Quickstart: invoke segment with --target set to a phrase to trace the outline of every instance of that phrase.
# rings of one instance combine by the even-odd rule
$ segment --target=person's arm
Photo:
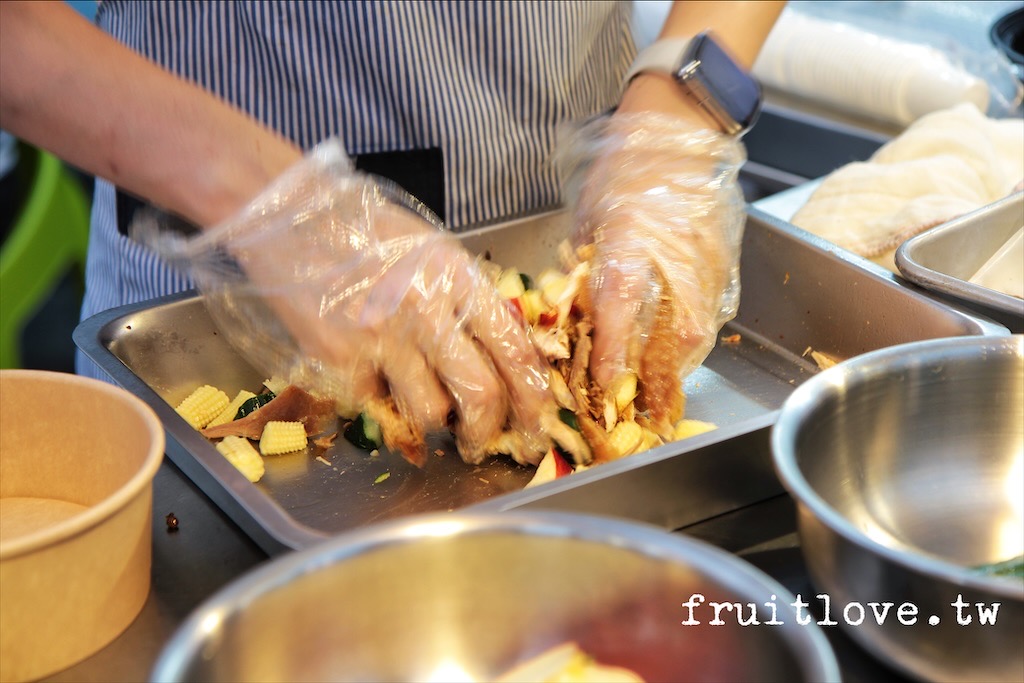
[[[302,154],[295,146],[211,94],[145,59],[89,23],[64,2],[24,2],[0,1],[0,127],[78,167],[202,226],[211,226],[238,211]]]
[[[576,234],[578,243],[593,243],[595,256],[591,279],[594,329],[590,368],[594,381],[612,395],[638,381],[645,407],[658,434],[668,434],[684,409],[679,380],[701,363],[713,347],[718,330],[734,313],[738,281],[738,258],[743,225],[743,196],[736,178],[744,156],[742,145],[687,96],[671,76],[645,72],[632,79],[614,115],[585,131],[578,147],[584,160],[573,162],[587,174],[576,202]],[[750,68],[785,2],[675,2],[658,38],[690,38],[709,30],[742,67]]]
[[[673,3],[658,39],[691,37],[709,28],[739,64],[749,70],[775,22],[785,6],[785,1],[767,0],[747,0],[731,2],[686,2],[679,0]],[[671,78],[664,75],[645,73],[633,79],[622,99],[618,110],[625,112],[649,111],[670,114],[690,121],[701,127],[709,127],[709,121]]]
[[[254,365],[273,375],[304,377],[303,383],[347,409],[350,417],[363,410],[383,424],[385,444],[420,465],[427,454],[425,433],[453,429],[462,458],[475,463],[496,452],[510,453],[522,463],[537,463],[551,446],[550,434],[563,430],[542,358],[480,264],[453,237],[406,206],[407,200],[353,171],[339,143],[329,143],[304,157],[299,149],[210,94],[146,60],[85,21],[63,2],[0,2],[0,127],[203,227],[220,226],[197,237],[167,240],[161,253],[186,263],[199,288],[209,294],[206,303],[227,334]],[[231,253],[230,266],[220,259]]]

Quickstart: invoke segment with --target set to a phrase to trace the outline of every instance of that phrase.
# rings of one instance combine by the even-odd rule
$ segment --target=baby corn
[[[260,480],[265,472],[265,467],[261,456],[246,438],[235,436],[227,436],[216,445],[216,449],[237,469],[251,481],[255,483]]]
[[[259,442],[259,450],[264,455],[274,455],[292,452],[304,449],[308,443],[303,422],[268,421],[265,426]]]
[[[179,404],[175,410],[191,426],[195,429],[203,429],[229,405],[230,401],[226,393],[210,385],[203,385],[195,390]]]
[[[229,422],[234,419],[239,407],[247,400],[256,396],[253,392],[242,389],[230,402],[227,407],[209,422],[205,427],[210,427]]]

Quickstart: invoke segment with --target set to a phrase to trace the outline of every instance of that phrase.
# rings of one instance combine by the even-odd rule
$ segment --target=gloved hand
[[[682,414],[681,380],[710,354],[722,325],[735,316],[739,294],[739,253],[745,217],[743,197],[736,178],[746,153],[738,140],[661,113],[620,113],[592,121],[576,132],[562,169],[569,174],[576,247],[589,244],[593,250],[590,287],[594,325],[590,375],[606,391],[613,391],[629,373],[637,373],[646,408],[663,431]]]
[[[340,414],[351,416],[365,410],[382,424],[386,444],[419,465],[425,457],[424,434],[445,428],[452,409],[458,417],[454,427],[461,456],[472,463],[500,450],[508,453],[511,433],[517,460],[537,463],[549,446],[543,423],[557,420],[557,409],[548,389],[549,373],[518,317],[514,316],[476,260],[425,208],[399,189],[355,171],[338,143],[325,143],[280,178],[238,216],[188,241],[157,239],[157,250],[186,261],[218,326],[256,367],[336,400]]]

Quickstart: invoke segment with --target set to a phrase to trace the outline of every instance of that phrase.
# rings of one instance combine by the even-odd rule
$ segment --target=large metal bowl
[[[1024,681],[1024,581],[983,576],[973,568],[1024,553],[1024,336],[998,338],[977,337],[916,342],[866,354],[823,372],[797,389],[785,403],[771,437],[777,473],[797,503],[800,540],[813,583],[831,602],[831,619],[874,655],[911,675],[927,680]],[[980,623],[978,609],[989,610],[995,623]],[[885,603],[893,603],[880,626],[877,614],[885,611]],[[896,613],[905,603],[904,622]]]
[[[331,681],[491,680],[517,664],[557,644],[572,640],[601,663],[629,667],[649,681],[839,681],[837,664],[821,628],[796,624],[790,594],[750,565],[709,545],[639,523],[567,513],[516,512],[479,514],[457,513],[420,516],[351,532],[314,547],[277,558],[225,588],[196,611],[169,642],[152,672],[154,681]],[[723,612],[724,626],[710,625],[712,608],[693,599],[693,625],[684,625],[693,593],[709,601],[741,603],[746,620],[754,603],[761,626],[739,626],[735,612]]]

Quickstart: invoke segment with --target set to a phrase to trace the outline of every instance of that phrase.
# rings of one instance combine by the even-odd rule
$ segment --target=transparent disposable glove
[[[576,247],[587,245],[592,249],[590,291],[594,329],[590,369],[592,378],[606,391],[613,391],[630,373],[637,377],[654,419],[664,429],[682,414],[680,383],[685,376],[702,363],[713,348],[722,325],[735,316],[739,295],[739,257],[746,206],[736,177],[746,153],[738,140],[667,115],[648,113],[621,113],[593,120],[573,134],[562,168],[569,174]]]
[[[365,410],[382,424],[386,444],[419,465],[425,457],[424,434],[451,426],[455,432],[461,457],[474,463],[495,452],[507,452],[522,462],[537,463],[549,445],[543,424],[557,421],[557,409],[548,389],[549,375],[525,328],[501,298],[480,264],[424,207],[398,188],[354,170],[338,142],[325,143],[277,180],[240,215],[189,240],[164,236],[155,241],[158,250],[186,262],[218,326],[254,366],[335,400],[342,415],[352,416]],[[452,410],[458,419],[449,425]]]

